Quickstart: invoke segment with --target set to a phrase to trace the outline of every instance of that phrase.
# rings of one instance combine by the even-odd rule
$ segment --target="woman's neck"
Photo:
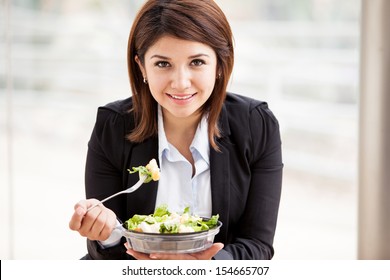
[[[164,128],[167,139],[169,143],[176,147],[181,154],[192,164],[194,163],[190,150],[190,146],[192,142],[196,132],[199,123],[201,119],[201,114],[193,115],[186,118],[179,118],[175,117],[168,112],[163,112],[164,124]]]
[[[167,136],[167,138],[177,135],[187,138],[188,137],[193,138],[195,134],[196,130],[201,119],[201,114],[192,115],[188,117],[184,118],[179,118],[174,116],[168,112],[163,111],[164,127],[165,132]]]

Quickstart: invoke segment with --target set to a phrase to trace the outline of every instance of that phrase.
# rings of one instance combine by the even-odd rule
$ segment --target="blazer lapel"
[[[222,137],[216,141],[221,151],[216,151],[210,146],[210,173],[211,181],[212,203],[212,214],[219,214],[220,220],[223,224],[219,234],[216,236],[217,240],[227,240],[227,231],[229,218],[230,184],[230,172],[229,150],[228,148],[229,144],[227,136],[230,135],[230,129],[228,121],[226,108],[223,106],[219,123],[222,133]]]

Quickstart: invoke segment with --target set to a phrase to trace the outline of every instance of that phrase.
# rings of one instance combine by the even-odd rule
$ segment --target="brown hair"
[[[233,67],[234,61],[233,38],[230,26],[223,12],[213,0],[148,0],[138,13],[135,19],[129,36],[127,57],[130,82],[133,96],[133,109],[136,126],[128,136],[129,141],[141,142],[149,137],[157,135],[157,103],[151,95],[148,85],[144,83],[142,73],[135,60],[136,55],[144,64],[144,56],[149,47],[164,35],[170,35],[181,39],[199,42],[208,45],[215,51],[217,59],[217,79],[212,94],[202,108],[202,114],[208,112],[208,125],[209,141],[214,149],[219,150],[214,138],[221,137],[221,132],[218,126],[218,120],[226,94],[226,89]]]

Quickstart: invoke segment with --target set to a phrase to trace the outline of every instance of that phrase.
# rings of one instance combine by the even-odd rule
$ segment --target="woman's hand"
[[[224,246],[222,243],[215,243],[209,248],[203,251],[187,254],[165,254],[157,253],[147,254],[138,252],[128,248],[128,245],[129,244],[125,243],[125,247],[127,248],[127,254],[128,254],[139,260],[209,260],[219,252]]]
[[[80,236],[86,237],[91,240],[96,240],[103,241],[109,238],[116,224],[116,216],[114,212],[101,204],[87,212],[88,207],[90,207],[99,202],[98,200],[94,199],[90,199],[86,200],[82,200],[74,206],[74,212],[69,224],[69,229],[79,232]]]

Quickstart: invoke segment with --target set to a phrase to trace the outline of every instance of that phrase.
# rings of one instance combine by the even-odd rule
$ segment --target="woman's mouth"
[[[187,100],[193,97],[195,94],[180,95],[168,94],[167,95],[173,99],[178,100]]]

